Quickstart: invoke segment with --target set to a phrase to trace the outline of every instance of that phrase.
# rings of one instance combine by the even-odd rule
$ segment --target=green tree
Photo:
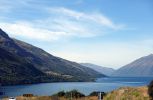
[[[66,98],[77,98],[84,97],[86,96],[82,93],[81,93],[76,90],[71,90],[73,91],[66,92],[65,95]]]
[[[65,92],[63,91],[61,91],[57,93],[57,96],[61,97],[65,96]]]

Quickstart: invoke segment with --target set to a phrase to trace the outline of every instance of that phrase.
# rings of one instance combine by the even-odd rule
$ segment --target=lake
[[[5,86],[1,87],[1,91],[5,92],[5,95],[2,96],[17,96],[29,93],[36,95],[51,95],[60,91],[65,90],[63,91],[67,91],[71,90],[76,89],[81,92],[87,95],[94,91],[100,91],[107,92],[111,91],[120,87],[128,86],[132,86],[132,87],[148,85],[153,78],[151,77],[127,77],[129,78],[121,77],[111,77],[107,78],[100,78],[95,81],[97,82],[69,82],[51,83],[44,83],[28,85],[24,85],[10,86]]]

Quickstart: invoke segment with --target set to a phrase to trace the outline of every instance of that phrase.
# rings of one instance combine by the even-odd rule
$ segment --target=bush
[[[97,92],[95,91],[91,93],[90,92],[89,96],[98,96],[98,95],[100,92]],[[105,92],[101,92],[101,100],[102,98],[103,100],[103,97],[107,94]]]
[[[57,93],[57,96],[61,97],[65,96],[65,92],[63,91],[61,91]]]
[[[71,90],[73,91],[69,91],[67,92],[61,91],[51,96],[57,97],[61,97],[72,98],[76,98],[85,97],[85,95],[81,93],[76,90]]]
[[[65,96],[65,92],[63,91],[61,91],[57,93],[51,96],[63,97]]]
[[[85,95],[81,93],[76,90],[71,90],[73,91],[66,92],[65,95],[66,98],[72,98],[70,97],[74,98],[78,98],[85,97]]]
[[[91,93],[90,92],[89,96],[98,96],[98,93],[100,93],[95,91]]]
[[[148,93],[151,99],[152,100],[153,100],[153,82],[152,80],[148,87]]]

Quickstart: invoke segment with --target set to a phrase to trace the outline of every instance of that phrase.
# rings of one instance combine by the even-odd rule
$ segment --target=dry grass
[[[139,87],[135,88],[131,87],[133,88],[129,87],[123,87],[125,88],[121,88],[117,90],[115,90],[107,94],[104,98],[104,100],[150,100],[149,97],[148,92],[147,94],[148,88],[146,87]]]
[[[20,96],[15,99],[17,100],[71,100],[70,98],[66,98],[62,97],[58,98],[60,97],[46,96],[40,96],[26,97]],[[77,98],[72,98],[72,100],[94,100],[98,100],[98,97],[94,96],[90,97],[86,97],[75,99]],[[6,99],[1,99],[4,100],[8,100],[8,98],[4,98]]]
[[[146,87],[136,87],[138,88],[130,87],[122,87],[124,88],[120,88],[109,93],[104,97],[104,100],[150,100],[149,97],[148,93],[146,92],[148,92],[148,88]],[[69,98],[60,97],[50,96],[38,96],[28,97],[18,96],[16,100],[98,100],[98,97],[96,96],[89,96],[81,98],[76,99],[76,98],[71,99]],[[6,99],[1,99],[4,100],[8,100],[8,98],[4,98]]]

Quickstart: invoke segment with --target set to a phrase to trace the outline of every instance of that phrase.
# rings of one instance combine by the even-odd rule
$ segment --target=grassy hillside
[[[146,87],[136,87],[138,88],[132,87],[123,87],[125,88],[120,88],[109,93],[104,97],[104,100],[150,100],[149,97],[148,92],[148,88]]]

